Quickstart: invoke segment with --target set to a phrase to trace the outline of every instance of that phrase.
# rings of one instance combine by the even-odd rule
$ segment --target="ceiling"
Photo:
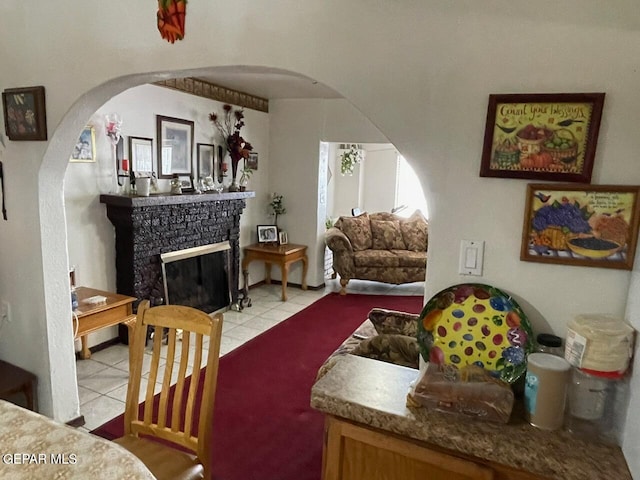
[[[332,89],[307,77],[290,73],[270,72],[232,72],[216,71],[196,76],[201,79],[217,85],[267,99],[285,99],[318,98],[324,99],[341,98],[343,97]]]

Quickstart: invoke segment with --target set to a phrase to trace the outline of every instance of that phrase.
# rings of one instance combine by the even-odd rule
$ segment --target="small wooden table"
[[[36,388],[37,382],[37,378],[34,374],[7,362],[0,360],[0,399],[8,400],[14,394],[22,392],[25,396],[27,408],[33,411],[37,411],[37,393]]]
[[[287,301],[287,296],[286,292],[289,267],[292,263],[299,261],[303,261],[302,284],[302,290],[307,290],[306,278],[308,266],[308,258],[306,254],[307,246],[295,244],[276,245],[261,243],[257,243],[244,248],[244,257],[242,263],[242,268],[245,280],[245,294],[248,287],[248,266],[254,260],[265,261],[266,276],[265,283],[271,284],[271,267],[274,262],[280,266],[282,274],[282,301]]]
[[[78,307],[74,312],[77,316],[78,326],[74,316],[74,331],[76,331],[75,338],[81,338],[82,348],[80,355],[81,359],[88,359],[92,356],[87,344],[87,335],[100,329],[122,323],[128,324],[136,321],[136,316],[132,311],[132,304],[137,298],[86,287],[78,287],[76,290],[78,297]],[[100,296],[106,297],[105,301],[98,303],[87,302],[88,298]]]

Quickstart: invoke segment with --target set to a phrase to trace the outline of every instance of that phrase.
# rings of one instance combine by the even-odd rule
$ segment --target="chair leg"
[[[342,295],[346,295],[346,287],[349,281],[349,279],[340,278],[341,289],[340,290],[339,294]]]

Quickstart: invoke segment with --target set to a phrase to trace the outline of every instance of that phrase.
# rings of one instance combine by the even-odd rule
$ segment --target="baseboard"
[[[85,419],[83,415],[80,415],[80,416],[67,422],[66,421],[66,425],[76,428],[83,426],[85,423]]]
[[[89,349],[92,354],[98,352],[114,345],[122,343],[119,337],[114,338],[91,347]],[[82,352],[76,352],[76,360],[81,360],[80,353]]]
[[[324,289],[326,285],[323,283],[318,286],[307,286],[307,290],[311,290],[314,291]],[[268,284],[263,280],[249,286],[249,290]],[[302,288],[302,285],[297,283],[287,282],[287,286],[290,287]],[[282,285],[282,282],[279,280],[275,280],[271,279],[271,284]]]

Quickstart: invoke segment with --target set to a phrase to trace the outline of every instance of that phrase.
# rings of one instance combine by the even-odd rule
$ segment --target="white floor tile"
[[[225,335],[233,338],[239,339],[237,340],[247,341],[257,336],[263,332],[257,329],[250,328],[243,325],[239,325],[234,328],[229,330]]]
[[[263,332],[271,328],[281,322],[279,320],[261,316],[257,316],[252,319],[246,326],[259,331]]]
[[[107,368],[107,365],[101,363],[91,359],[86,360],[76,360],[76,372],[78,380],[82,380],[83,379],[91,376],[98,372]]]
[[[99,393],[84,387],[80,386],[78,386],[80,404],[81,406],[85,403],[98,397],[102,395]]]
[[[127,372],[112,367],[108,367],[89,377],[83,379],[78,382],[78,385],[103,394],[107,393],[127,383],[129,376]]]
[[[259,316],[261,318],[275,320],[279,322],[284,320],[290,317],[292,313],[279,308],[275,308],[267,311],[263,313]],[[254,328],[254,321],[252,320],[244,325],[249,327]]]
[[[107,365],[113,365],[123,361],[124,360],[128,361],[129,355],[128,346],[121,344],[117,344],[92,354],[91,359]]]
[[[103,395],[86,403],[81,408],[81,413],[85,419],[85,423],[84,427],[89,430],[93,430],[115,417],[123,413],[125,409],[125,403]]]

